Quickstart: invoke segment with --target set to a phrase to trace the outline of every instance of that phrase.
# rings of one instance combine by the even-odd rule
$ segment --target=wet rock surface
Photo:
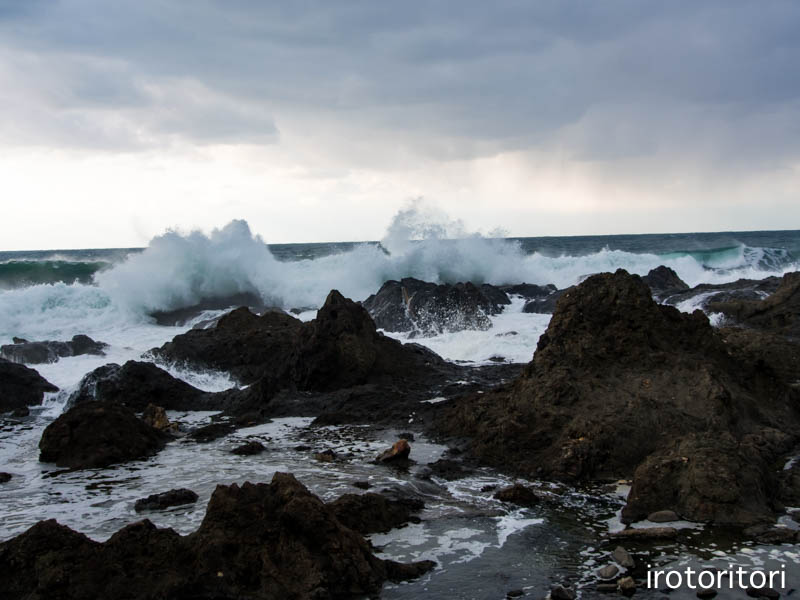
[[[0,581],[0,595],[11,600],[26,598],[112,598],[149,599],[169,597],[177,600],[195,598],[357,598],[376,594],[385,580],[399,581],[417,577],[435,566],[429,562],[402,564],[376,558],[362,535],[342,525],[332,510],[289,474],[277,473],[269,484],[218,486],[212,496],[205,518],[197,532],[182,537],[170,529],[157,529],[148,519],[125,527],[102,544],[53,521],[42,521],[14,539],[0,544],[0,570],[6,574]]]
[[[621,271],[593,276],[562,296],[547,331],[541,336],[534,358],[517,380],[505,388],[462,401],[440,417],[440,428],[454,435],[472,435],[470,452],[481,460],[507,470],[529,476],[578,481],[636,476],[624,515],[629,520],[638,520],[659,509],[674,510],[686,518],[732,524],[746,524],[775,516],[777,481],[769,465],[791,451],[797,442],[798,409],[796,390],[758,366],[739,361],[701,312],[686,314],[656,303],[642,279]]]
[[[250,384],[264,376],[279,379],[285,375],[286,365],[290,363],[297,350],[297,336],[302,326],[301,321],[281,311],[269,310],[260,317],[245,307],[241,307],[221,317],[215,326],[204,329],[193,329],[176,337],[159,348],[151,351],[156,358],[193,365],[197,367],[227,371],[241,384]]]
[[[31,342],[20,338],[14,338],[15,343],[0,346],[0,356],[13,362],[29,364],[40,364],[57,362],[60,358],[90,354],[104,356],[107,344],[94,340],[87,335],[74,335],[70,341],[35,341]]]
[[[796,341],[800,339],[800,272],[791,272],[783,276],[777,289],[769,296],[763,299],[726,299],[726,301],[716,301],[708,303],[708,310],[721,313],[738,324],[749,328],[753,328],[788,337]]]
[[[153,404],[168,410],[212,410],[219,404],[213,400],[219,396],[202,391],[175,377],[151,362],[129,361],[122,366],[112,363],[99,367],[85,376],[80,382],[77,390],[71,394],[68,400],[68,406],[75,406],[85,402],[97,401],[121,404],[137,412],[145,411],[149,405]]]
[[[60,416],[45,428],[39,443],[40,461],[54,463],[59,466],[75,469],[99,468],[136,459],[145,458],[161,450],[170,438],[165,434],[143,422],[128,408],[118,404],[98,402],[86,402],[72,408]]]
[[[415,332],[420,335],[432,335],[469,329],[485,330],[492,326],[488,316],[500,313],[502,305],[511,303],[507,294],[499,288],[485,284],[479,287],[471,283],[443,284],[431,283],[412,278],[405,278],[399,281],[386,281],[377,293],[369,297],[362,303],[374,320],[378,328],[394,332]]]
[[[136,501],[134,508],[136,512],[159,510],[163,510],[169,507],[195,503],[198,499],[198,495],[191,490],[184,488],[180,488],[152,495]]]
[[[35,370],[19,364],[0,358],[0,412],[12,411],[35,405],[41,405],[45,392],[57,392],[58,388],[47,381]]]
[[[649,271],[642,279],[648,286],[655,297],[660,298],[671,296],[689,290],[689,285],[682,280],[673,269],[662,265]]]

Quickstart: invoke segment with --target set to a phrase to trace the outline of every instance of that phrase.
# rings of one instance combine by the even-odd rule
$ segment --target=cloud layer
[[[303,1],[290,3],[247,0],[177,2],[162,0],[116,3],[93,0],[0,1],[0,135],[5,148],[42,148],[92,152],[147,152],[220,145],[258,148],[307,174],[366,171],[376,175],[509,156],[527,163],[532,174],[559,161],[561,170],[618,181],[631,195],[642,186],[650,198],[666,198],[664,189],[675,185],[696,195],[714,181],[729,179],[735,188],[765,180],[777,182],[769,194],[790,198],[800,162],[800,35],[800,4],[792,0],[767,2],[728,0],[654,2],[615,0],[607,2],[550,1],[444,2]]]

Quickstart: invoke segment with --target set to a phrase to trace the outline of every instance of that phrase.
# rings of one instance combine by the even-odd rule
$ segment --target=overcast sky
[[[242,217],[269,242],[380,239],[392,217],[409,199],[424,197],[473,230],[505,229],[513,236],[800,228],[800,1],[673,0],[388,2],[220,0],[0,0],[0,180],[3,210],[0,222],[0,249],[140,246],[169,227],[210,229]]]

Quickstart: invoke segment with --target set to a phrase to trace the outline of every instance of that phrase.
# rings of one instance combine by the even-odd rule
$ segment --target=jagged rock
[[[760,300],[734,300],[710,302],[707,307],[709,311],[722,313],[737,323],[747,327],[759,329],[794,338],[800,338],[800,272],[791,272],[784,275],[779,286],[772,295]]]
[[[302,330],[298,360],[294,367],[294,379],[298,388],[319,391],[325,391],[345,388],[382,379],[394,381],[398,378],[418,376],[443,362],[436,354],[418,346],[404,345],[377,332],[373,321],[363,306],[343,297],[337,290],[332,290],[314,320],[306,323]]]
[[[14,344],[0,346],[0,356],[16,363],[39,364],[56,362],[61,358],[88,354],[105,356],[104,350],[109,346],[105,343],[96,341],[85,335],[76,335],[69,341],[37,341],[31,342],[18,338],[14,338]]]
[[[163,510],[170,507],[195,503],[198,499],[198,495],[191,490],[184,488],[175,489],[160,493],[151,495],[146,498],[140,499],[135,502],[134,509],[137,512],[156,510]]]
[[[114,464],[147,457],[156,453],[164,447],[169,436],[144,423],[129,408],[116,404],[97,402],[86,402],[70,409],[45,428],[39,443],[40,461],[54,463],[59,466],[76,469],[105,467]]]
[[[177,425],[170,422],[166,414],[166,411],[162,407],[152,404],[148,404],[142,414],[142,420],[147,424],[156,429],[163,431],[173,431],[177,429]]]
[[[11,411],[33,405],[41,405],[45,392],[55,392],[59,389],[47,381],[35,370],[19,364],[0,358],[0,411],[4,412]]]
[[[642,277],[643,281],[649,286],[654,296],[661,297],[681,292],[690,289],[688,285],[681,279],[673,269],[662,265],[654,269],[650,270],[646,276]]]
[[[169,529],[157,529],[148,519],[129,525],[101,544],[51,520],[38,523],[24,533],[0,545],[0,597],[11,600],[35,597],[68,600],[91,598],[124,598],[134,600],[158,598],[249,598],[255,600],[282,598],[357,598],[376,595],[386,579],[397,581],[417,577],[434,567],[431,561],[403,564],[376,558],[362,535],[340,524],[333,511],[289,474],[277,473],[270,484],[217,485],[199,530],[185,537]]]
[[[77,390],[70,395],[67,406],[75,406],[85,402],[94,401],[110,402],[124,405],[137,412],[145,411],[149,404],[154,404],[168,410],[212,410],[217,406],[213,400],[215,395],[200,390],[176,378],[152,363],[136,361],[128,361],[122,366],[112,363],[97,368],[82,378]]]
[[[498,490],[493,497],[498,500],[526,507],[531,507],[537,505],[540,500],[536,493],[532,489],[520,484],[514,484],[514,485]]]
[[[630,519],[642,519],[655,510],[672,509],[688,519],[742,525],[773,516],[778,507],[774,500],[777,485],[773,471],[765,466],[789,452],[799,439],[798,391],[776,377],[774,372],[740,360],[735,350],[726,344],[701,311],[685,314],[672,307],[657,304],[641,278],[620,270],[615,273],[595,275],[562,295],[546,332],[540,338],[534,357],[514,383],[495,392],[474,395],[444,408],[438,425],[447,434],[472,437],[470,452],[484,461],[527,477],[579,480],[635,478],[625,515]],[[685,474],[668,477],[655,466],[682,456],[692,459]]]
[[[613,552],[612,555],[613,560],[622,567],[626,569],[631,569],[635,567],[635,561],[627,550],[621,546],[617,546]]]
[[[414,331],[425,336],[467,329],[487,330],[491,325],[488,316],[500,313],[500,305],[509,304],[510,300],[502,290],[485,284],[478,288],[473,283],[442,284],[438,285],[411,278],[405,278],[400,281],[386,281],[377,292],[362,303],[374,320],[377,327],[388,331],[403,332]]]
[[[250,456],[259,454],[265,451],[264,445],[257,441],[251,441],[234,448],[231,452],[234,454],[242,456]]]
[[[394,443],[392,447],[386,450],[376,458],[377,462],[386,463],[407,460],[410,454],[411,448],[410,444],[406,440],[402,439]]]
[[[188,364],[198,367],[228,371],[240,384],[249,384],[265,376],[275,379],[286,377],[287,366],[292,364],[297,351],[297,336],[303,322],[281,311],[268,311],[262,316],[254,315],[246,306],[232,311],[220,318],[215,327],[204,329],[193,329],[177,336],[159,348],[150,351],[155,357],[165,360]]]
[[[656,523],[663,523],[677,521],[681,519],[674,511],[668,510],[660,510],[651,513],[647,516],[647,520]]]
[[[363,494],[345,494],[336,500],[328,504],[342,524],[365,535],[372,533],[385,532],[410,522],[419,522],[419,518],[411,516],[424,508],[424,502],[414,498],[392,499],[379,494],[371,493]]]

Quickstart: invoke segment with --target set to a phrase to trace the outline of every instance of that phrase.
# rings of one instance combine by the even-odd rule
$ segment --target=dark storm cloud
[[[690,143],[690,151],[718,161],[745,156],[773,163],[797,157],[800,147],[796,124],[800,121],[800,79],[795,75],[800,59],[800,3],[739,1],[479,2],[337,2],[187,1],[145,0],[117,4],[96,0],[69,0],[58,2],[0,3],[0,43],[7,51],[43,57],[42,77],[29,82],[32,92],[46,98],[45,106],[87,115],[128,105],[154,135],[179,135],[196,141],[269,142],[276,140],[281,114],[288,110],[325,115],[363,129],[466,142],[447,146],[453,154],[487,153],[556,144],[574,156],[597,159],[643,153],[675,155]],[[35,134],[47,138],[46,126]]]

